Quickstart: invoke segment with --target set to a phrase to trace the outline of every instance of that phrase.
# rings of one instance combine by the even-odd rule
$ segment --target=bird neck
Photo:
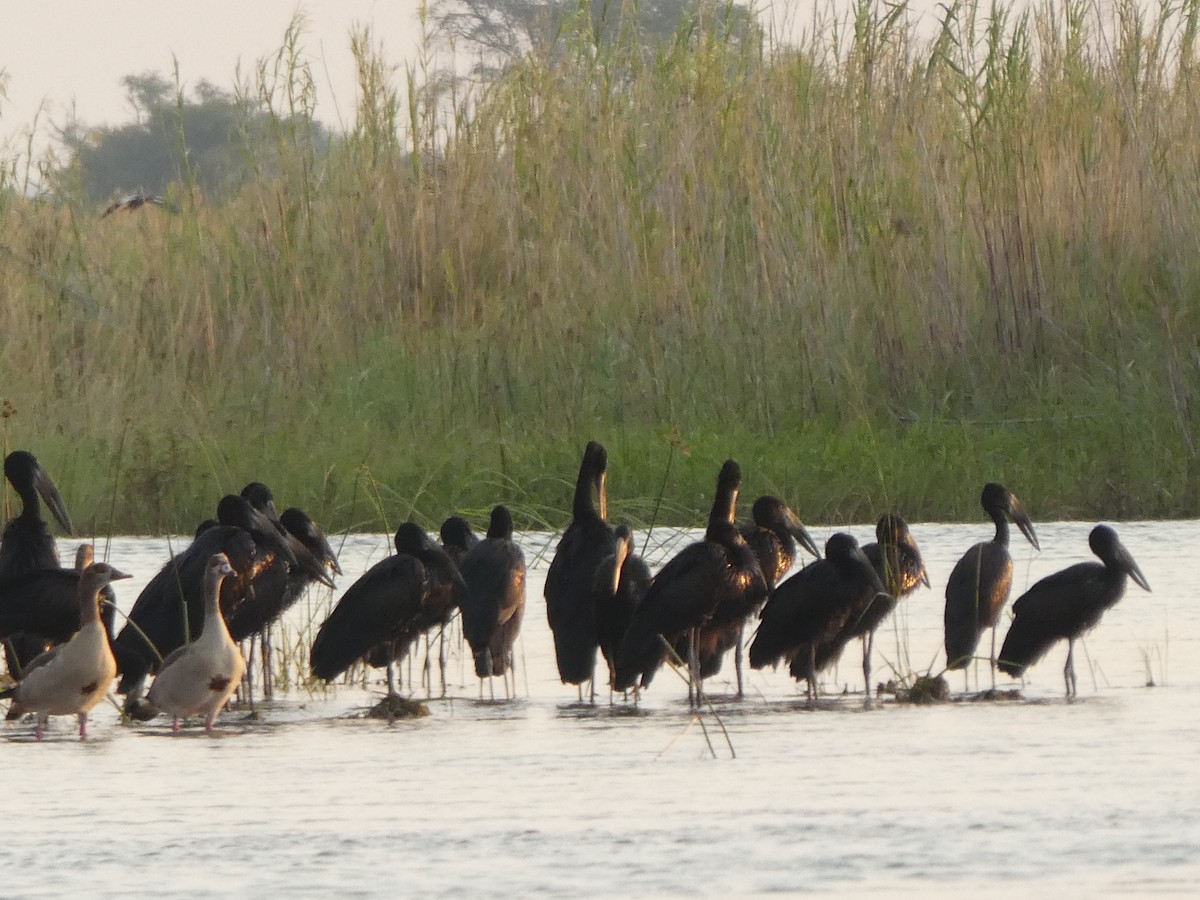
[[[996,531],[992,542],[1006,547],[1009,543],[1009,528],[1008,521],[1003,513],[996,511],[993,515]]]
[[[99,607],[99,595],[104,586],[89,580],[83,580],[80,584],[80,620],[81,630],[86,627],[100,622]]]

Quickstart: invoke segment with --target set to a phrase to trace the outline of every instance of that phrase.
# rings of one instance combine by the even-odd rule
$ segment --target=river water
[[[88,742],[77,741],[73,719],[53,719],[45,742],[36,744],[28,723],[8,723],[0,733],[5,763],[2,896],[252,896],[530,896],[738,896],[761,893],[875,893],[881,895],[1193,894],[1200,882],[1200,619],[1187,560],[1200,540],[1200,521],[1120,524],[1117,529],[1153,587],[1150,595],[1134,586],[1076,651],[1079,699],[1063,699],[1064,644],[1031,670],[1020,699],[913,706],[886,698],[864,708],[858,644],[826,679],[830,693],[812,710],[785,671],[750,673],[746,700],[732,701],[732,665],[707,684],[714,706],[697,719],[687,709],[685,684],[664,670],[637,707],[602,696],[590,706],[557,680],[541,592],[549,555],[545,534],[522,537],[532,568],[514,700],[484,699],[456,644],[451,646],[448,699],[432,699],[428,718],[390,723],[359,715],[381,694],[379,679],[317,691],[293,685],[248,721],[243,710],[226,711],[213,737],[194,727],[172,736],[167,722],[123,726],[111,704],[93,710]],[[908,597],[876,637],[875,673],[940,671],[943,591],[948,572],[970,543],[990,537],[990,525],[913,525],[935,587]],[[1087,523],[1038,524],[1039,554],[1013,532],[1014,595],[1051,571],[1088,558]],[[107,559],[135,577],[115,586],[126,609],[167,557],[166,539],[117,538]],[[388,551],[384,536],[352,536],[340,546],[344,586]],[[305,598],[277,640],[300,648],[334,599],[327,591]],[[966,694],[960,673],[949,678],[958,699],[991,682],[984,666]],[[654,564],[685,535],[657,533]],[[849,528],[864,542],[872,528]],[[820,543],[833,529],[813,528]]]

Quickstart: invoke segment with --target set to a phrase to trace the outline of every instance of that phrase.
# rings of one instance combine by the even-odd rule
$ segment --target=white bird
[[[87,712],[103,699],[117,673],[117,666],[110,647],[106,630],[100,618],[98,605],[101,593],[111,581],[132,577],[104,563],[94,563],[86,568],[79,580],[80,628],[67,643],[59,645],[30,661],[19,684],[0,693],[0,698],[13,698],[10,714],[37,713],[36,738],[41,741],[49,715],[78,715],[80,739],[86,739]]]
[[[167,655],[148,693],[148,699],[154,707],[173,716],[173,730],[178,731],[180,718],[204,714],[206,731],[210,732],[220,711],[241,682],[246,670],[246,664],[238,646],[231,637],[219,606],[220,587],[224,577],[236,573],[224,553],[211,555],[206,568],[204,585],[205,615],[200,637]]]

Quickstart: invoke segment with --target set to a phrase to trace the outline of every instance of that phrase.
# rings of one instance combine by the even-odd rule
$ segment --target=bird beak
[[[73,529],[62,497],[53,481],[45,470],[38,466],[35,476],[35,487],[41,497],[67,534],[71,534]]]
[[[596,474],[595,483],[595,488],[597,492],[598,498],[599,515],[602,520],[607,520],[606,472],[607,471],[601,471]]]
[[[110,567],[111,572],[110,577],[110,581],[122,580],[132,578],[132,575]]]
[[[922,560],[920,564],[919,574],[921,583],[927,588],[931,588],[931,584],[926,567]],[[919,555],[917,559],[920,559]]]
[[[803,548],[817,559],[822,557],[818,546],[798,517],[790,508],[787,512],[787,529]]]
[[[1150,585],[1137,564],[1122,544],[1118,551],[1118,559],[1122,565],[1136,584],[1147,592],[1151,592]]]
[[[291,546],[292,540],[263,513],[246,504],[246,511],[250,524],[254,531],[256,540],[261,538],[269,546],[278,553],[292,566],[300,565]]]
[[[1019,500],[1014,495],[1011,500],[1010,516],[1019,529],[1033,547],[1040,552],[1040,545],[1030,519]]]
[[[335,575],[343,575],[337,558],[328,541],[323,535],[321,538],[321,548],[325,562]]]
[[[303,571],[330,589],[335,589],[336,585],[327,571],[324,562],[320,560],[302,543],[294,537],[289,535],[288,540],[298,565]]]

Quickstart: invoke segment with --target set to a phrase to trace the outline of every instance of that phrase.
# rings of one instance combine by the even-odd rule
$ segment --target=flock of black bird
[[[560,679],[595,696],[597,650],[607,665],[606,681],[613,691],[644,691],[666,660],[686,668],[693,702],[732,648],[739,696],[743,693],[743,647],[747,625],[754,631],[747,655],[753,669],[784,663],[815,699],[819,673],[837,661],[853,638],[862,640],[864,686],[870,700],[872,637],[900,600],[930,579],[905,519],[892,512],[879,519],[875,542],[860,546],[851,534],[834,533],[821,551],[795,513],[779,498],[762,496],[753,504],[751,524],[734,519],[742,472],[732,459],[721,467],[704,537],[680,550],[655,575],[634,551],[631,528],[607,522],[605,448],[593,440],[583,451],[569,522],[544,580],[546,608]],[[205,626],[206,590],[231,641],[270,646],[270,628],[314,584],[333,587],[339,564],[322,530],[299,508],[278,513],[270,489],[258,482],[220,500],[215,518],[199,525],[193,541],[150,579],[117,631],[110,582],[128,576],[92,559],[86,544],[73,568],[62,568],[38,498],[68,534],[72,526],[62,496],[32,454],[19,450],[6,456],[3,470],[22,507],[0,536],[0,633],[12,686],[0,692],[14,701],[8,715],[38,712],[40,737],[46,715],[78,714],[83,735],[87,711],[117,678],[127,716],[144,721],[162,712],[145,695],[146,682],[197,640]],[[394,553],[368,569],[342,595],[314,638],[308,660],[313,677],[330,682],[360,663],[388,669],[389,694],[397,693],[396,668],[419,639],[441,636],[444,692],[445,628],[458,613],[478,678],[508,677],[524,612],[526,566],[508,509],[497,505],[482,539],[457,515],[443,522],[439,543],[413,521],[398,526]],[[1008,548],[1010,519],[1036,549],[1040,543],[1020,500],[1000,484],[988,483],[980,502],[995,524],[995,536],[970,548],[952,570],[945,591],[946,669],[966,669],[984,632],[991,630],[991,669],[1017,678],[1061,639],[1070,643],[1064,675],[1067,696],[1074,695],[1073,643],[1121,598],[1129,578],[1148,591],[1149,584],[1110,526],[1095,526],[1089,544],[1100,561],[1080,563],[1040,580],[1014,602],[1012,624],[997,655],[995,634],[1012,585],[1013,565]],[[192,662],[201,685],[223,704],[243,672],[218,674],[196,644]],[[801,550],[816,559],[785,579]],[[93,647],[83,639],[93,625],[108,636]]]

